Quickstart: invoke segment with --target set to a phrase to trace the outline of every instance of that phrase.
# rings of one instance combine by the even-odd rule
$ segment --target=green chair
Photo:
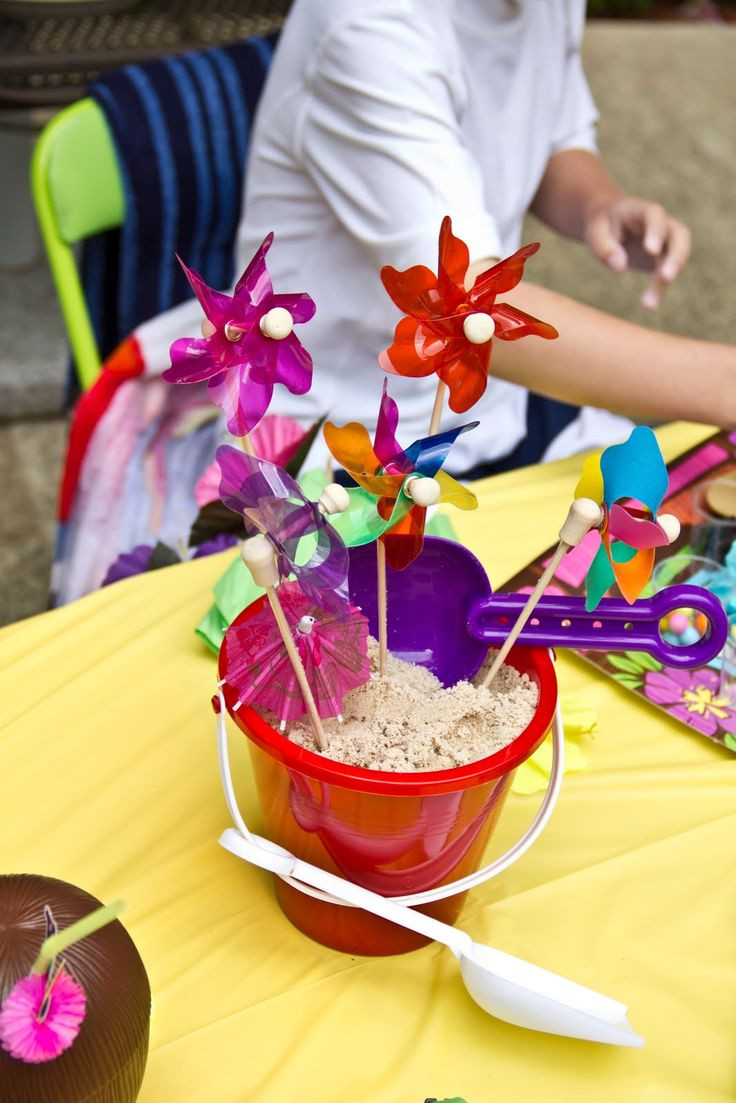
[[[92,385],[100,372],[101,360],[81,282],[73,247],[86,238],[105,230],[121,226],[125,217],[125,201],[118,162],[107,123],[101,110],[93,100],[85,98],[64,109],[45,126],[35,147],[31,167],[31,191],[50,267],[56,288],[80,385],[84,391]]]

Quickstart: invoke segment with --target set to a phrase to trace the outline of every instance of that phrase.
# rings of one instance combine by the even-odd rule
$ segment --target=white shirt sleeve
[[[435,21],[411,19],[411,10],[397,0],[391,5],[376,5],[372,13],[344,20],[321,45],[308,70],[307,92],[297,128],[296,153],[339,222],[379,265],[389,263],[402,268],[436,255],[438,228],[444,215],[451,214],[454,232],[468,243],[471,260],[502,255],[498,229],[484,205],[483,184],[479,167],[463,143],[460,120],[466,91],[450,21],[440,34]]]
[[[580,44],[583,26],[584,8],[575,0],[567,0],[569,37],[559,115],[552,145],[552,153],[558,153],[568,149],[581,149],[597,153],[596,128],[598,113],[583,70],[580,52]]]

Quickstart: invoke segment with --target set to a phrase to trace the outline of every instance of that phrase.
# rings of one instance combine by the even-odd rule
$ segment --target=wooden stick
[[[266,593],[301,691],[312,723],[320,750],[325,751],[329,748],[318,711],[288,623],[282,608],[275,587],[266,587]]]
[[[379,538],[376,542],[377,554],[377,602],[378,624],[379,658],[379,675],[384,676],[386,672],[387,658],[387,601],[386,578],[386,562],[385,545]]]
[[[429,436],[436,434],[439,430],[445,395],[446,385],[442,380],[438,380],[437,388],[428,433]]]
[[[314,698],[288,623],[275,588],[278,578],[278,573],[273,546],[266,536],[258,535],[245,541],[241,552],[243,560],[251,573],[255,582],[265,590],[275,619],[305,703],[320,750],[327,751],[328,744]]]
[[[481,684],[486,688],[490,686],[497,673],[548,585],[565,553],[569,550],[569,545],[561,541],[553,556],[529,597],[524,607],[499,651]]]
[[[581,542],[587,532],[601,523],[603,519],[603,512],[598,504],[591,499],[579,498],[572,503],[566,519],[560,531],[560,542],[549,563],[530,595],[524,607],[503,644],[481,684],[487,689],[490,685],[547,587],[566,552]]]

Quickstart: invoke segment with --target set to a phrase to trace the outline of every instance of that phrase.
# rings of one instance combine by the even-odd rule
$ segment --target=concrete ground
[[[736,160],[733,120],[736,115],[736,26],[594,23],[587,30],[584,48],[586,70],[601,113],[600,146],[609,168],[626,190],[659,200],[691,226],[696,244],[689,268],[654,317],[637,305],[643,278],[634,274],[617,278],[608,273],[579,246],[565,241],[530,220],[524,240],[541,240],[544,245],[529,274],[534,280],[643,324],[694,336],[736,343],[732,289],[736,286],[736,206],[733,200]],[[0,271],[0,468],[3,491],[0,518],[0,623],[6,623],[45,609],[55,526],[54,508],[65,437],[65,423],[60,414],[66,359],[63,329],[45,264],[41,260],[27,269]],[[0,212],[0,245],[11,229],[8,219],[18,217],[16,208],[3,197]]]

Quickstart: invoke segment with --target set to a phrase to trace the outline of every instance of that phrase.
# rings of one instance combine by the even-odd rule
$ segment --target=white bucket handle
[[[549,782],[541,805],[528,829],[518,841],[492,862],[475,872],[455,881],[423,892],[391,898],[398,903],[410,906],[416,906],[440,900],[475,887],[504,871],[527,851],[545,828],[558,799],[564,767],[564,733],[560,707],[558,698],[552,728],[552,762]],[[216,720],[219,769],[226,802],[236,828],[251,845],[270,853],[273,845],[250,831],[241,814],[234,791],[229,759],[226,722],[227,711],[222,691],[218,690],[220,707]],[[285,875],[277,873],[284,882],[304,893],[329,903],[350,907],[346,902]]]

